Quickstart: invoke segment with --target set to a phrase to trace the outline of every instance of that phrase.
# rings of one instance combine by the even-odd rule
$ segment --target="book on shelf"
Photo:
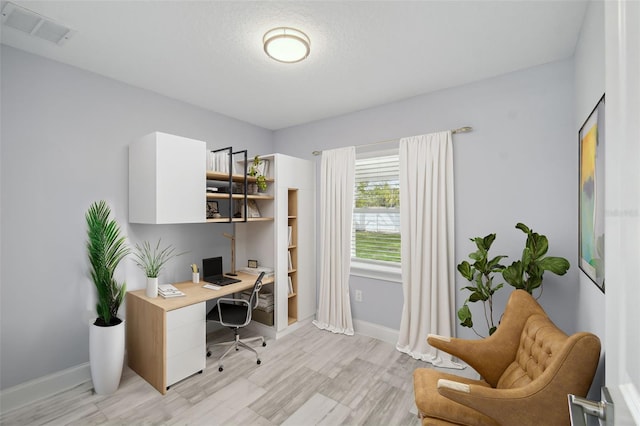
[[[288,269],[291,270],[293,269],[293,266],[291,253],[292,252],[288,251]]]
[[[291,246],[292,244],[292,226],[288,226],[288,245]]]
[[[231,170],[229,170],[229,151],[223,151],[217,152],[209,151],[207,157],[207,170],[217,171],[223,173],[235,173],[235,165],[232,161]]]
[[[158,294],[165,298],[176,297],[185,296],[185,294],[174,286],[170,284],[163,284],[158,286]]]
[[[289,275],[288,280],[288,294],[291,295],[294,293],[293,288],[291,275],[290,277]]]

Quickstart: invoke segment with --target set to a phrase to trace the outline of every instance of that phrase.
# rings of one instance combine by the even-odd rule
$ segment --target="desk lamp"
[[[235,268],[235,235],[234,235],[227,233],[223,233],[223,236],[230,239],[231,241],[231,272],[226,274],[226,275],[233,276],[237,276],[237,274]]]

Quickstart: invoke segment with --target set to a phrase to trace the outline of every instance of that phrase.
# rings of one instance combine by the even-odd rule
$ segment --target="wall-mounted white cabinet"
[[[129,222],[151,224],[196,223],[206,221],[206,200],[204,195],[206,191],[206,142],[159,132],[153,132],[131,143],[129,149]]]

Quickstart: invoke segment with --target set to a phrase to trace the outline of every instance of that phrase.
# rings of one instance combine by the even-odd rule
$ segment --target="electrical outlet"
[[[362,302],[363,298],[362,295],[362,291],[360,290],[355,290],[355,301],[358,302]]]

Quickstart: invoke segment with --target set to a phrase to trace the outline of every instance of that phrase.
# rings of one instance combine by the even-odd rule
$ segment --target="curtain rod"
[[[395,138],[397,139],[392,139],[358,145],[355,147],[362,147],[375,145],[393,142],[398,140],[401,138]],[[473,131],[472,127],[468,126],[464,126],[456,129],[451,130],[452,134],[463,133],[467,133]],[[316,156],[320,155],[323,151],[314,151],[313,150],[312,155]]]

